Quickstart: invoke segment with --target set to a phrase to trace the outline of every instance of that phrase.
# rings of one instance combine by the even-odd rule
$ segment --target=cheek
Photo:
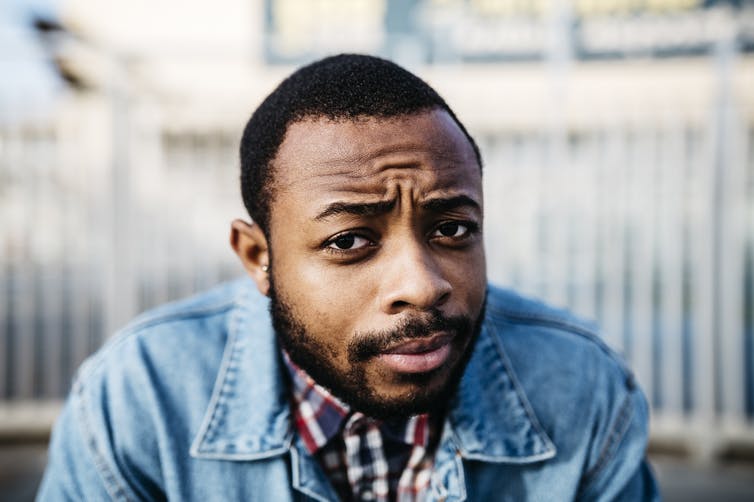
[[[346,279],[335,281],[315,267],[307,267],[301,266],[294,268],[289,265],[278,268],[275,261],[275,287],[278,295],[282,298],[294,309],[296,316],[306,329],[307,335],[329,349],[328,353],[335,354],[339,361],[345,361],[348,341],[355,330],[356,320],[353,314],[359,310],[354,304],[354,297],[351,286],[342,282]]]
[[[443,266],[446,275],[452,284],[455,292],[459,297],[464,299],[464,302],[471,306],[482,301],[486,288],[486,266],[484,249],[480,246],[475,252],[465,256],[461,260],[456,256],[451,256],[444,262]]]
[[[290,299],[300,305],[306,305],[309,318],[317,320],[318,324],[326,324],[344,330],[352,329],[358,325],[356,314],[368,312],[371,304],[376,295],[377,278],[369,267],[345,267],[329,266],[315,258],[303,260],[294,260],[286,258],[276,276],[283,283]]]

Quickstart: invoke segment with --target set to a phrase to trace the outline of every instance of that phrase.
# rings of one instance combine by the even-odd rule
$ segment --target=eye
[[[353,233],[345,233],[337,236],[326,243],[326,247],[335,251],[347,251],[360,249],[370,245],[372,243],[366,238]]]
[[[470,231],[470,226],[466,224],[458,222],[446,222],[438,226],[433,235],[433,237],[440,237],[461,238],[466,236]]]

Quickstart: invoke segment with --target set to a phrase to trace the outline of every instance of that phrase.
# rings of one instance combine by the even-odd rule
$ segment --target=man
[[[631,375],[589,328],[567,314],[486,284],[483,236],[482,163],[475,142],[444,101],[426,83],[392,63],[374,57],[343,55],[321,60],[292,74],[260,105],[247,124],[241,144],[242,194],[253,223],[236,220],[232,225],[230,242],[252,280],[241,280],[142,316],[83,365],[53,436],[48,469],[38,497],[43,500],[439,500],[641,500],[657,498],[654,482],[644,458],[647,435],[647,406]]]

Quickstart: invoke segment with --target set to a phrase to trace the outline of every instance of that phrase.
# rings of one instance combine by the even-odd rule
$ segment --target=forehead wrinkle
[[[285,188],[292,190],[299,185],[305,185],[305,191],[313,197],[321,198],[337,203],[340,197],[345,202],[363,202],[370,203],[397,199],[406,191],[419,201],[434,194],[457,193],[459,177],[464,177],[463,167],[454,165],[445,165],[437,168],[427,169],[416,168],[417,170],[388,165],[377,171],[371,170],[367,173],[359,172],[352,169],[321,173],[290,181]]]
[[[323,165],[351,167],[356,166],[367,166],[385,163],[391,163],[413,165],[419,165],[428,158],[453,162],[462,162],[466,160],[465,156],[454,153],[452,148],[444,147],[440,148],[426,143],[413,143],[405,145],[387,145],[362,153],[345,153],[338,158],[327,161]],[[401,160],[400,157],[406,157],[406,160]],[[400,159],[392,159],[397,156]],[[413,157],[413,161],[408,159]]]
[[[375,151],[362,154],[349,154],[322,162],[321,167],[339,169],[334,174],[359,177],[364,174],[354,172],[366,169],[375,169],[379,171],[393,167],[400,168],[423,168],[452,167],[458,165],[465,164],[468,160],[465,155],[459,155],[450,148],[428,148],[426,144],[417,144],[407,148],[397,148],[390,146],[380,148]]]
[[[441,172],[453,169],[462,169],[470,167],[477,170],[477,163],[475,157],[469,157],[468,152],[454,148],[452,144],[438,143],[437,141],[426,140],[400,144],[391,144],[371,147],[363,141],[347,144],[329,145],[335,149],[327,151],[321,144],[313,150],[318,151],[308,165],[297,164],[291,165],[287,162],[283,165],[276,165],[277,176],[283,184],[293,186],[320,178],[343,178],[361,180],[391,169],[410,169],[414,168],[429,172]],[[293,177],[291,170],[299,172]],[[321,184],[330,183],[323,180]]]

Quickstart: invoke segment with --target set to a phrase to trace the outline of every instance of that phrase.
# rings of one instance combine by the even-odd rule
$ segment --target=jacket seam
[[[549,315],[543,315],[510,310],[499,306],[494,305],[489,307],[492,314],[496,314],[510,319],[514,319],[531,324],[539,324],[562,329],[584,336],[591,339],[599,339],[598,331],[587,328],[580,324],[569,322],[561,318]]]
[[[220,414],[225,403],[226,395],[226,384],[229,372],[233,371],[237,349],[238,325],[240,321],[236,310],[229,320],[229,335],[217,374],[214,388],[210,397],[206,413],[194,441],[189,450],[190,455],[198,456],[205,453],[204,448],[207,442],[211,442],[214,438],[212,436],[219,420],[223,420]]]
[[[558,453],[556,447],[540,423],[518,378],[505,352],[500,335],[495,327],[494,345],[501,359],[502,363],[510,378],[520,403],[527,415],[528,420],[542,442],[544,450],[534,457],[539,457],[543,459],[551,458]]]
[[[608,463],[612,459],[630,424],[630,420],[633,414],[631,403],[632,393],[628,393],[624,399],[618,415],[615,420],[614,424],[594,465],[583,476],[583,487],[579,491],[583,493],[598,476]]]
[[[600,336],[598,331],[589,329],[583,326],[547,315],[529,314],[516,311],[512,311],[498,306],[490,306],[490,316],[496,315],[501,316],[510,322],[519,322],[523,324],[536,325],[557,329],[579,336],[589,342],[593,343],[611,359],[618,367],[626,379],[626,385],[631,389],[634,387],[633,374],[622,359],[608,346]]]
[[[81,377],[90,375],[97,371],[105,362],[105,355],[135,337],[141,335],[148,329],[157,325],[197,318],[218,315],[234,309],[236,306],[234,302],[203,309],[198,309],[186,312],[165,313],[152,318],[148,318],[131,325],[125,327],[114,335],[111,343],[107,344],[86,364],[80,369]]]
[[[104,486],[111,499],[127,501],[129,500],[126,489],[118,481],[114,473],[107,465],[107,461],[100,452],[97,446],[97,440],[93,433],[94,429],[91,425],[88,419],[85,393],[83,387],[79,391],[80,400],[79,405],[79,411],[81,418],[79,425],[85,440],[85,443],[92,456],[93,462],[98,474],[103,481]]]
[[[197,307],[193,309],[185,311],[176,311],[151,314],[146,314],[145,318],[138,320],[123,328],[121,333],[126,334],[134,333],[154,326],[160,324],[177,321],[220,314],[232,309],[237,306],[235,300],[227,300],[222,303],[209,306]]]
[[[237,453],[231,454],[218,450],[218,444],[215,440],[217,436],[217,429],[227,413],[228,392],[227,388],[230,374],[237,371],[240,366],[238,358],[240,349],[239,345],[244,323],[248,315],[246,308],[248,301],[248,295],[247,290],[243,290],[236,298],[228,322],[228,338],[223,352],[223,356],[215,378],[215,385],[213,389],[201,423],[189,449],[189,454],[194,457],[206,459],[210,458],[228,460],[258,460],[283,455],[288,450],[291,443],[291,436],[287,435],[281,438],[282,443],[276,447],[254,453]]]

